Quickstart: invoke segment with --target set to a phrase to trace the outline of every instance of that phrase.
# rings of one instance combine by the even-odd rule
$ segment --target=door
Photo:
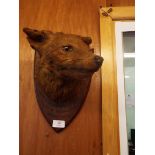
[[[123,47],[123,43],[122,35],[123,31],[118,31],[118,27],[119,23],[124,23],[125,27],[130,28],[128,31],[133,31],[133,27],[132,23],[134,22],[134,7],[110,7],[106,8],[100,8],[100,25],[101,47],[101,54],[104,58],[104,63],[102,67],[102,127],[103,155],[128,155],[128,147],[127,130],[126,105],[124,83],[124,79],[125,75],[123,71]],[[129,53],[125,54],[129,56]],[[119,69],[121,65],[121,70]],[[122,50],[120,50],[120,46],[121,48]]]
[[[118,107],[119,125],[120,145],[120,154],[123,155],[131,155],[135,154],[135,144],[134,140],[135,124],[135,24],[132,20],[132,22],[126,21],[128,22],[115,22],[115,28],[116,48],[116,57],[117,75],[117,79],[118,99]]]

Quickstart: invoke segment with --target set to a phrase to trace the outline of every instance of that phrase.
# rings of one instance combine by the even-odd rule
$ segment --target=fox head
[[[90,76],[99,69],[102,64],[103,60],[103,58],[99,56],[94,54],[94,49],[92,49],[88,46],[91,44],[92,40],[90,37],[84,37],[72,34],[65,34],[60,32],[56,33],[54,33],[50,31],[42,30],[40,31],[28,28],[24,28],[23,31],[27,34],[27,38],[29,42],[31,47],[39,54],[40,58],[41,67],[46,69],[50,72],[52,72],[59,78],[79,79],[84,78]]]

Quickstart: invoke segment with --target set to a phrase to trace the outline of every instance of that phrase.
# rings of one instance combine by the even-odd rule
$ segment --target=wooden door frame
[[[114,22],[117,21],[134,20],[135,18],[135,7],[108,7],[104,8],[100,8],[100,27],[101,49],[101,56],[103,56],[105,61],[104,62],[101,69],[102,83],[102,135],[103,151],[103,155],[120,155],[120,149],[119,130],[119,126],[118,107],[118,103],[117,82],[117,77],[116,58],[115,37],[115,27]]]

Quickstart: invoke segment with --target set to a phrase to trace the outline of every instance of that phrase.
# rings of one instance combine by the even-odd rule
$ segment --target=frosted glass
[[[124,70],[125,88],[125,95],[126,109],[127,123],[127,127],[128,139],[130,142],[131,138],[131,129],[135,129],[135,32],[133,31],[129,31],[131,32],[123,32],[123,41],[124,59]]]

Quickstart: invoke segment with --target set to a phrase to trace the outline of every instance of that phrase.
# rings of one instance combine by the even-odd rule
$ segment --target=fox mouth
[[[80,68],[72,68],[71,70],[83,73],[92,73],[96,72],[99,68],[88,69]]]
[[[93,73],[97,71],[99,71],[97,70],[101,67],[89,68],[82,68],[70,67],[72,68],[66,67],[60,67],[62,68],[58,70],[65,71],[74,71],[82,73]]]

